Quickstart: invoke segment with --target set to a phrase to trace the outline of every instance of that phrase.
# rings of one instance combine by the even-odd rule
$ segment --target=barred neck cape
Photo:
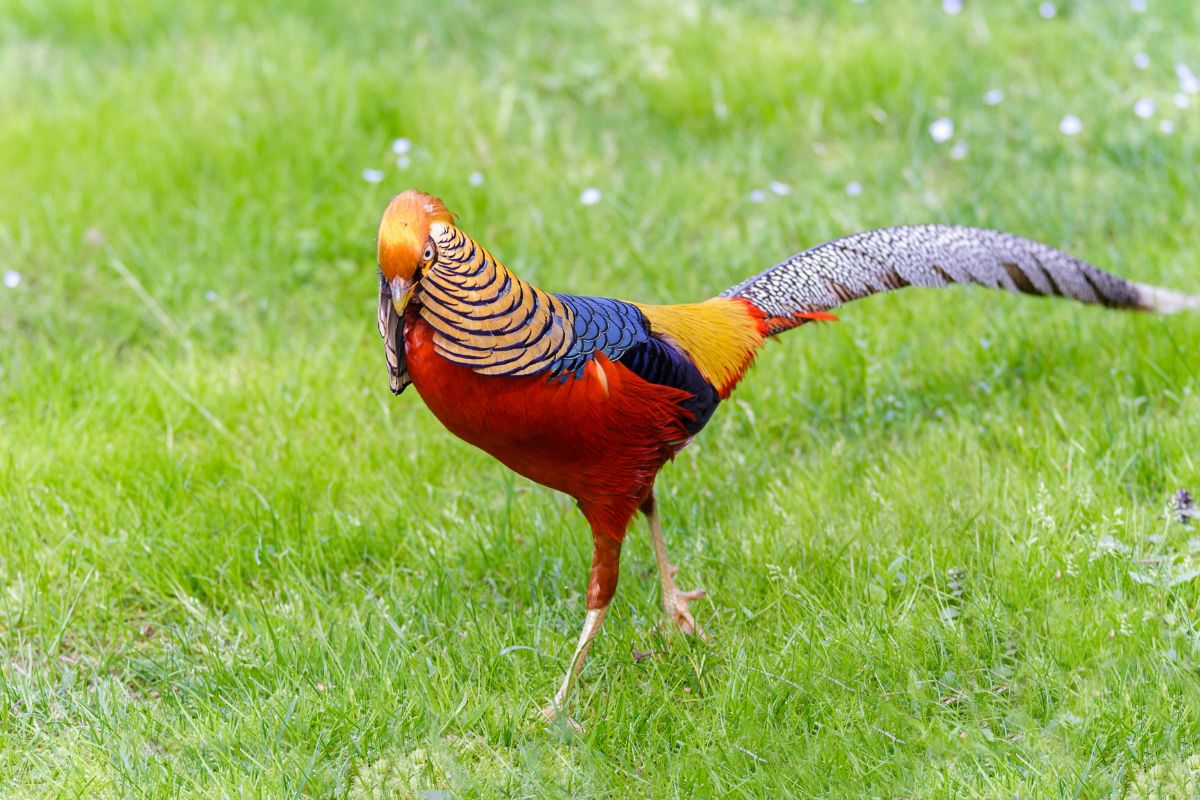
[[[434,331],[434,345],[442,357],[485,375],[523,376],[536,374],[561,363],[573,343],[576,312],[556,296],[539,289],[512,274],[489,253],[454,226],[436,223],[429,231],[438,248],[438,262],[422,279],[414,299],[421,304],[421,315]]]

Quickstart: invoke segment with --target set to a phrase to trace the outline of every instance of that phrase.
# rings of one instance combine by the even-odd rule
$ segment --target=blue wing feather
[[[612,299],[566,295],[555,295],[574,312],[573,343],[566,352],[551,364],[548,370],[550,377],[561,377],[579,373],[598,353],[602,353],[611,360],[617,361],[631,348],[650,339],[649,323],[637,307],[629,303]]]
[[[655,384],[674,387],[692,394],[692,398],[682,404],[693,416],[684,424],[689,433],[695,434],[707,423],[720,401],[718,393],[704,377],[689,357],[671,345],[651,335],[649,322],[639,309],[630,303],[604,298],[557,295],[560,300],[574,311],[573,342],[567,352],[549,366],[548,375],[552,379],[580,378],[586,365],[600,353],[615,362],[620,362],[643,379]]]

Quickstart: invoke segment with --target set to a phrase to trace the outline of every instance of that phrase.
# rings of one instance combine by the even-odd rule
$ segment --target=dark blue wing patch
[[[651,335],[649,322],[638,308],[630,303],[604,298],[555,295],[574,312],[574,341],[568,351],[550,365],[548,372],[551,379],[565,380],[571,377],[580,377],[584,368],[599,353],[625,366],[647,382],[679,389],[693,396],[681,404],[693,417],[683,423],[689,434],[694,435],[708,422],[720,401],[717,391],[703,376],[690,358],[671,345]]]
[[[626,302],[605,298],[555,295],[574,312],[573,343],[567,351],[549,366],[550,376],[564,379],[568,376],[578,376],[597,353],[602,353],[612,361],[618,361],[628,350],[650,339],[649,323],[637,307]]]
[[[629,349],[618,361],[648,382],[660,385],[673,387],[691,393],[692,397],[680,404],[693,415],[693,419],[682,422],[690,435],[698,433],[710,419],[720,401],[719,395],[711,383],[706,380],[690,358],[668,343],[651,337]]]

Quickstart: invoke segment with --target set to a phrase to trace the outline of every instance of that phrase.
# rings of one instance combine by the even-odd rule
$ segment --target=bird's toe
[[[708,594],[703,588],[689,591],[683,591],[675,590],[672,597],[663,604],[667,619],[672,623],[674,627],[686,635],[697,635],[702,641],[707,641],[707,636],[696,623],[690,608],[690,602],[701,599]]]

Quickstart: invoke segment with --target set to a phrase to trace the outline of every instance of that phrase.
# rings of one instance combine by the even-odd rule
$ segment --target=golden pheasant
[[[704,595],[704,590],[679,591],[667,553],[653,489],[658,471],[700,431],[743,376],[766,338],[813,320],[833,319],[827,311],[855,299],[908,286],[941,287],[964,282],[1033,295],[1059,296],[1106,307],[1167,313],[1200,307],[1200,298],[1125,280],[1043,244],[996,231],[945,225],[905,226],[859,233],[802,252],[704,302],[678,305],[651,305],[546,292],[513,274],[459,228],[440,199],[411,189],[395,197],[384,212],[378,234],[379,294],[378,327],[384,339],[391,389],[397,395],[412,383],[428,407],[450,431],[526,477],[572,496],[591,527],[594,548],[583,628],[562,684],[544,713],[552,717],[562,708],[615,591],[622,540],[639,509],[647,518],[657,560],[663,607],[668,622],[688,633],[698,631],[688,603]]]

